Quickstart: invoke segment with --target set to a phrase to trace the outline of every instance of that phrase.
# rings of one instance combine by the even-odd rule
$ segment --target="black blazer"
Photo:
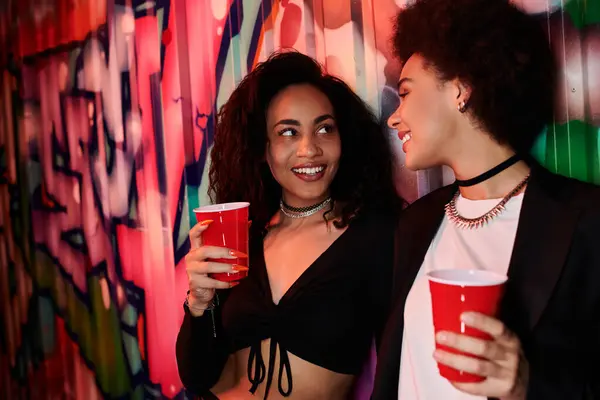
[[[553,400],[600,399],[600,187],[550,173],[538,165],[534,165],[524,198],[508,274],[509,278],[499,317],[521,340],[525,354],[530,364],[530,380],[527,399]],[[397,400],[403,325],[403,312],[406,298],[424,258],[444,216],[444,206],[458,189],[454,184],[439,189],[418,200],[405,210],[399,221],[396,233],[396,246],[393,305],[387,323],[378,357],[377,369],[372,400]]]

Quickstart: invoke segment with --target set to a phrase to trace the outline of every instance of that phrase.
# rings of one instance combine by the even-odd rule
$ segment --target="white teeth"
[[[411,135],[408,133],[404,135],[401,140],[402,144],[403,144],[410,140],[411,139]]]
[[[314,175],[323,171],[326,168],[323,166],[318,166],[320,167],[304,168],[293,168],[292,171],[296,173],[311,175]]]

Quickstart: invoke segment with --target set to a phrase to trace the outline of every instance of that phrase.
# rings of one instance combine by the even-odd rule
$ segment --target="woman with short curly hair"
[[[395,50],[403,65],[398,87],[401,103],[388,122],[402,140],[408,169],[418,170],[445,165],[453,170],[457,181],[418,200],[402,213],[397,232],[394,295],[397,300],[386,328],[378,362],[373,400],[478,399],[577,399],[600,398],[597,362],[600,357],[600,249],[596,242],[600,228],[600,188],[548,172],[528,156],[534,142],[552,116],[555,74],[553,56],[540,23],[505,0],[417,0],[397,15],[394,38]],[[466,276],[484,274],[508,280],[498,316],[465,312],[454,320],[461,333],[442,331],[435,333],[427,274],[449,269]],[[490,340],[478,339],[463,333],[483,331]]]
[[[185,308],[186,315],[177,340],[177,357],[181,379],[187,388],[205,397],[215,392],[220,399],[248,397],[306,399],[346,399],[369,354],[373,336],[378,342],[388,308],[392,265],[394,216],[403,206],[395,191],[393,176],[393,158],[388,137],[371,111],[344,82],[323,72],[319,64],[309,57],[296,52],[282,52],[273,55],[244,78],[219,112],[209,175],[211,197],[218,203],[244,201],[250,203],[251,230],[248,277],[232,284],[211,279],[208,273],[229,271],[230,265],[206,261],[229,256],[229,249],[202,246],[201,235],[211,221],[200,221],[190,232],[192,249],[186,258],[190,290]],[[212,309],[216,289],[220,303]]]

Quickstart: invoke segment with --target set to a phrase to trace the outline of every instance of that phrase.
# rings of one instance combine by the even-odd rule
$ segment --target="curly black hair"
[[[446,81],[458,78],[473,89],[468,105],[471,115],[497,142],[511,146],[518,154],[527,155],[544,126],[552,120],[556,81],[555,62],[546,33],[535,17],[526,14],[506,0],[418,0],[397,14],[392,40],[395,52],[403,64],[414,54],[419,54],[437,74],[440,80]]]
[[[397,194],[394,184],[394,158],[388,136],[382,124],[364,102],[341,80],[325,73],[319,63],[310,57],[295,51],[275,52],[264,62],[258,64],[240,83],[218,113],[209,173],[209,193],[211,200],[218,203],[241,201],[250,201],[250,217],[253,222],[252,226],[265,227],[278,209],[281,196],[281,188],[272,175],[265,158],[267,142],[266,111],[271,101],[282,89],[295,84],[310,84],[326,95],[332,104],[341,139],[341,154],[339,168],[330,188],[330,194],[335,203],[335,227],[346,227],[353,218],[366,211],[381,208],[391,213],[402,208],[404,202]]]

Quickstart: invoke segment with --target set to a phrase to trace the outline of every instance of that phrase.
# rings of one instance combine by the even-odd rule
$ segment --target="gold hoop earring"
[[[460,101],[462,102],[457,105],[458,112],[464,113],[466,110],[466,105],[465,101]]]

